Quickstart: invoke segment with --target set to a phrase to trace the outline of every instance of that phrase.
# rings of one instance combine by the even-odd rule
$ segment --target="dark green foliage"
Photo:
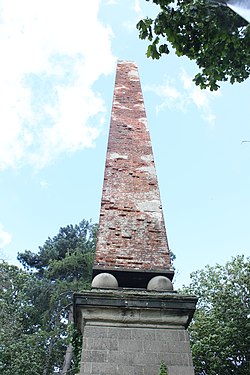
[[[69,335],[73,334],[71,343],[79,343],[79,333],[75,330],[69,332],[67,328],[73,293],[78,292],[89,287],[91,278],[93,260],[96,238],[97,226],[84,220],[78,225],[69,225],[64,228],[60,228],[58,235],[45,241],[44,245],[40,247],[38,254],[28,251],[19,253],[18,257],[26,270],[22,270],[6,263],[0,263],[0,375],[20,374],[25,375],[52,375],[54,371],[62,368],[65,353],[70,341]],[[77,368],[80,347],[76,345],[73,355],[71,375]]]
[[[53,279],[53,277],[71,280],[79,278],[79,269],[82,276],[83,268],[87,270],[89,267],[89,256],[95,251],[95,245],[97,228],[97,224],[92,224],[85,220],[82,220],[77,226],[70,225],[60,228],[58,235],[52,238],[49,237],[45,242],[43,246],[39,247],[39,253],[34,253],[28,250],[23,253],[18,253],[18,259],[24,267],[25,269],[34,271],[39,276],[43,276],[46,272],[47,277]],[[78,263],[81,254],[88,254],[86,257],[86,265],[83,264],[82,258],[79,266]]]
[[[174,0],[152,0],[160,9],[159,13],[155,19],[147,18],[139,21],[137,25],[140,39],[147,39],[150,43],[148,47],[146,55],[154,59],[159,59],[164,54],[169,54],[169,44],[174,49],[177,56],[187,56],[190,60],[195,60],[201,71],[195,75],[194,82],[203,89],[209,87],[211,91],[219,88],[218,82],[230,80],[232,84],[236,82],[241,82],[248,78],[250,73],[250,27],[246,20],[242,18],[226,6],[222,6],[207,0],[178,0],[174,6]]]
[[[165,363],[165,362],[162,361],[160,366],[160,370],[159,375],[168,375],[168,372],[167,367]]]
[[[189,329],[190,334],[195,371],[196,375],[245,375],[250,374],[250,317],[249,313],[250,309],[250,258],[244,259],[244,256],[238,256],[223,266],[217,265],[214,267],[207,266],[204,270],[195,272],[191,276],[192,281],[190,287],[186,288],[183,292],[194,294],[199,297],[199,301],[196,313]]]
[[[65,351],[66,343],[62,334],[66,329],[65,323],[62,321],[62,317],[68,314],[62,307],[62,298],[56,300],[57,290],[48,280],[39,280],[37,277],[6,263],[0,263],[0,272],[1,276],[0,281],[1,288],[0,295],[0,373],[4,375],[21,374],[27,375],[32,374],[42,375],[51,374],[53,368],[62,366],[62,359]]]
[[[41,303],[36,303],[37,295],[32,295],[35,290],[36,280],[34,276],[30,275],[14,266],[9,265],[5,262],[1,262],[0,265],[0,373],[4,375],[22,374],[29,375],[32,368],[32,374],[42,374],[47,361],[46,356],[49,343],[47,340],[47,336],[43,329],[43,325],[40,321],[39,316],[43,316],[44,310]],[[43,292],[40,288],[39,293]]]
[[[174,262],[176,258],[176,255],[172,252],[174,251],[170,250],[170,259],[172,264]]]
[[[73,323],[71,323],[68,327],[70,342],[72,344],[73,350],[73,355],[71,369],[71,373],[69,374],[75,374],[80,372],[81,357],[82,349],[82,333],[77,329]]]

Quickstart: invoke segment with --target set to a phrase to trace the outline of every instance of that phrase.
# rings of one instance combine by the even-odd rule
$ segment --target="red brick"
[[[101,207],[95,262],[94,268],[105,270],[145,270],[160,272],[171,268],[168,245],[163,215],[149,132],[147,128],[146,116],[138,71],[136,65],[131,62],[119,62],[117,68],[107,153]]]

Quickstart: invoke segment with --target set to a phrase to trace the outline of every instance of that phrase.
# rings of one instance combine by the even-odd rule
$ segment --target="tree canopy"
[[[5,262],[0,262],[0,374],[5,375],[19,374],[28,375],[51,375],[55,372],[66,368],[68,374],[74,374],[77,368],[78,344],[67,366],[63,366],[66,349],[74,341],[79,341],[79,335],[75,329],[68,325],[70,309],[73,293],[82,291],[90,286],[92,267],[96,238],[97,226],[83,219],[77,226],[70,225],[60,228],[59,233],[52,238],[49,237],[39,249],[38,253],[27,251],[18,254],[18,258],[24,266],[24,270],[20,269]],[[69,363],[72,367],[69,372]]]
[[[39,246],[38,254],[28,250],[18,253],[18,259],[24,267],[26,269],[33,272],[39,277],[45,276],[53,281],[53,278],[58,279],[71,281],[76,280],[83,276],[84,270],[86,273],[85,277],[90,279],[93,253],[95,249],[97,226],[83,219],[78,225],[68,225],[65,227],[61,227],[58,234],[52,238],[49,237],[45,242],[43,246]]]
[[[215,267],[207,266],[204,270],[194,272],[191,276],[191,285],[183,290],[184,293],[189,293],[197,295],[199,299],[198,305],[192,322],[189,328],[195,371],[196,375],[245,375],[250,373],[250,317],[249,313],[250,309],[250,258],[245,259],[244,256],[237,256],[223,266],[217,264]]]
[[[15,266],[9,265],[5,262],[1,262],[0,265],[0,373],[4,375],[20,374],[29,375],[30,373],[38,375],[42,374],[47,362],[46,356],[48,351],[49,341],[43,323],[47,323],[46,311],[45,307],[48,303],[48,294],[41,284],[36,278]],[[56,348],[52,349],[56,352]]]
[[[241,82],[247,79],[250,73],[250,27],[248,22],[226,6],[209,0],[152,0],[159,8],[159,12],[155,19],[147,18],[140,20],[137,25],[139,32],[139,38],[149,40],[146,56],[155,59],[159,59],[165,54],[170,54],[170,45],[178,56],[186,56],[191,60],[195,60],[200,70],[193,79],[196,85],[203,89],[209,87],[211,91],[219,89],[218,82],[230,80],[230,83]]]

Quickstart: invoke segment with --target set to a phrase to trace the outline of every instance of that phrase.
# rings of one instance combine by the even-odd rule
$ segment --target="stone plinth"
[[[175,293],[127,290],[98,290],[86,292],[82,294],[75,294],[74,299],[75,320],[82,332],[83,336],[81,375],[155,375],[159,373],[160,364],[163,360],[168,368],[168,375],[194,375],[188,335],[186,329],[194,313],[197,298],[192,296],[181,296]]]

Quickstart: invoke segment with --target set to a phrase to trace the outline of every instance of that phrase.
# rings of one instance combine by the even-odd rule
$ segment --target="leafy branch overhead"
[[[219,89],[218,82],[229,80],[232,84],[236,82],[241,82],[247,79],[250,73],[250,28],[249,23],[225,5],[219,5],[211,0],[178,0],[175,2],[172,0],[151,0],[161,9],[155,19],[147,18],[140,20],[137,25],[140,39],[149,40],[146,56],[157,60],[165,54],[169,54],[170,50],[170,46],[174,49],[177,56],[186,56],[191,60],[195,60],[200,70],[193,79],[196,85],[203,89],[208,87],[211,91]]]

